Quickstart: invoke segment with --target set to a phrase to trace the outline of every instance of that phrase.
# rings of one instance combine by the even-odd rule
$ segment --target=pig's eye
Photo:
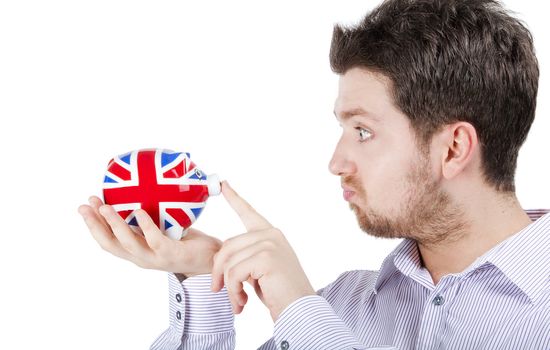
[[[199,169],[195,169],[195,174],[199,179],[202,178],[203,174],[202,173]]]

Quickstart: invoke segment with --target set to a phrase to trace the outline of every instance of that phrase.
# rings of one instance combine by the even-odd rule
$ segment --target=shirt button
[[[443,304],[444,302],[444,298],[440,295],[439,295],[435,297],[432,302],[434,305],[439,306]]]
[[[176,294],[176,299],[178,303],[181,302],[182,299],[180,294],[178,294],[180,293]]]
[[[176,318],[179,320],[181,320],[181,313],[182,312],[178,311],[176,313]]]
[[[280,345],[281,349],[282,350],[287,350],[289,348],[289,344],[288,342],[284,340],[285,341],[282,341]]]

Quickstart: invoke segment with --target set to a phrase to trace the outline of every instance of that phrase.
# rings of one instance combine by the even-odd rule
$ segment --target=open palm
[[[135,215],[143,235],[135,232],[110,205],[105,205],[96,195],[89,198],[89,205],[82,205],[78,207],[78,211],[82,216],[90,232],[101,248],[118,257],[132,262],[141,268],[153,269],[182,274],[188,277],[200,274],[210,273],[212,271],[213,257],[219,250],[222,244],[220,240],[193,228],[189,228],[186,236],[179,240],[174,240],[165,236],[155,224],[147,212],[141,209],[136,210]]]

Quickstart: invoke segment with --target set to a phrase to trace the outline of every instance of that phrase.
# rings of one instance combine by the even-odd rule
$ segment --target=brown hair
[[[497,191],[515,192],[514,177],[519,149],[525,140],[534,119],[539,71],[531,34],[521,21],[511,16],[498,1],[491,0],[387,0],[371,12],[356,26],[347,28],[335,24],[330,52],[331,69],[339,75],[354,67],[360,67],[383,74],[390,79],[393,98],[397,107],[410,119],[413,128],[422,145],[426,145],[440,127],[456,121],[466,121],[474,126],[478,135],[482,158],[482,170],[486,182],[494,186]]]

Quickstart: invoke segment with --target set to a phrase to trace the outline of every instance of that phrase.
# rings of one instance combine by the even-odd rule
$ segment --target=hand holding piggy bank
[[[104,203],[112,206],[134,231],[141,232],[133,211],[140,208],[146,211],[154,222],[165,235],[173,239],[180,239],[187,233],[187,229],[194,223],[201,213],[209,196],[220,194],[220,183],[218,177],[214,174],[206,176],[191,160],[189,153],[179,152],[163,149],[143,149],[129,152],[118,156],[110,160],[104,177],[103,188]]]

